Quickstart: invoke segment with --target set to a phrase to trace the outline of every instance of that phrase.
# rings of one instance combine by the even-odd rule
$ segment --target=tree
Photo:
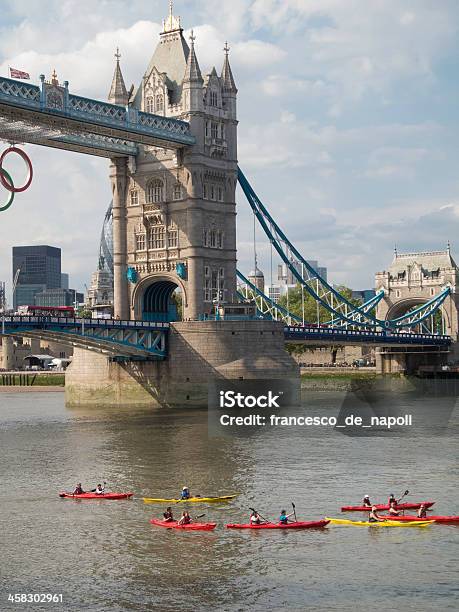
[[[288,294],[282,296],[279,300],[279,304],[298,317],[302,318],[303,314],[303,299],[304,301],[304,313],[305,323],[316,324],[323,324],[332,320],[333,316],[332,313],[322,306],[298,283],[294,288],[288,290]],[[352,298],[352,290],[342,285],[334,286],[336,290],[354,305],[360,305],[362,301]]]

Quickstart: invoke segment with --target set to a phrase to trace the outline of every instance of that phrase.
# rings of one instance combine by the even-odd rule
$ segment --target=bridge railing
[[[303,338],[312,339],[334,339],[345,342],[352,341],[352,339],[367,340],[375,343],[379,342],[388,343],[426,344],[430,342],[437,345],[449,345],[453,341],[449,335],[425,334],[405,332],[400,332],[361,330],[351,330],[332,328],[318,327],[286,326],[283,330],[288,341],[296,337],[299,339]]]
[[[41,110],[51,114],[85,121],[94,125],[101,124],[140,134],[191,145],[195,143],[195,138],[191,133],[189,124],[178,119],[142,112],[129,106],[125,107],[98,100],[88,98],[69,93],[67,80],[62,85],[52,84],[45,81],[45,76],[40,75],[41,85],[39,86],[0,76],[0,101],[16,106],[30,109]]]
[[[139,321],[112,319],[90,318],[66,317],[38,316],[26,315],[6,315],[0,317],[0,322],[5,324],[10,323],[15,323],[19,324],[23,323],[36,324],[53,324],[73,326],[78,325],[82,325],[104,327],[136,329],[168,329],[171,325],[167,322],[159,322]]]

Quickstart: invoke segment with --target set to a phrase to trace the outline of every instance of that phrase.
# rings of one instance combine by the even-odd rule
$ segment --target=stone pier
[[[103,355],[76,348],[72,363],[66,372],[66,403],[70,406],[86,405],[103,406],[121,405],[126,406],[153,405],[206,407],[208,383],[213,379],[265,379],[269,381],[276,379],[293,379],[300,383],[298,366],[293,359],[285,350],[282,324],[276,321],[229,321],[179,322],[171,324],[168,345],[168,358],[164,361],[139,361],[115,362]]]

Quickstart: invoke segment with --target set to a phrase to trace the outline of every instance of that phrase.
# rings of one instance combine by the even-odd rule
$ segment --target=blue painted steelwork
[[[294,321],[301,323],[302,319],[287,310],[267,296],[257,287],[252,283],[238,270],[236,270],[237,278],[242,282],[238,284],[238,288],[237,295],[243,300],[255,301],[257,308],[257,313],[260,318],[271,320],[281,321],[290,324]]]
[[[432,315],[442,304],[451,291],[450,287],[446,286],[439,295],[434,297],[419,308],[415,314],[408,313],[394,320],[380,320],[371,314],[370,309],[366,310],[361,306],[356,306],[319,275],[315,269],[305,260],[276,223],[255,193],[240,168],[238,168],[238,180],[255,215],[271,243],[300,285],[324,308],[330,312],[336,322],[341,321],[347,326],[354,327],[369,327],[396,330],[415,327]],[[291,264],[292,259],[301,263],[303,270],[302,274]]]
[[[337,344],[354,344],[358,343],[373,344],[380,346],[388,345],[427,346],[447,347],[451,344],[452,340],[450,336],[444,335],[420,334],[408,332],[397,332],[364,330],[338,329],[330,327],[318,327],[286,326],[284,329],[284,334],[286,341],[291,342],[313,341],[319,344],[322,342],[333,342]]]
[[[303,323],[302,318],[292,313],[271,299],[252,283],[237,269],[236,273],[241,282],[238,285],[237,295],[244,300],[248,299],[256,302],[259,315],[262,318],[282,321],[290,325],[292,321]],[[369,300],[358,307],[366,312],[376,307],[379,302],[384,298],[384,291],[381,290]],[[327,325],[332,325],[337,327],[344,326],[347,322],[330,320],[324,323]],[[358,313],[350,311],[348,317],[359,317]]]
[[[169,329],[169,323],[118,320],[114,319],[94,319],[72,318],[29,316],[14,316],[2,316],[1,321],[0,335],[17,335],[41,338],[73,345],[77,347],[113,355],[137,356],[152,359],[165,359],[167,352],[166,340]]]
[[[113,153],[132,155],[137,153],[137,144],[156,146],[167,145],[173,148],[195,144],[196,138],[191,134],[189,123],[180,120],[151,114],[139,111],[129,106],[125,107],[70,94],[67,81],[60,85],[55,82],[48,83],[42,74],[40,87],[0,76],[0,137],[18,142],[33,142],[66,148],[72,144],[87,149],[94,149],[94,154]]]
[[[383,289],[375,295],[366,302],[358,306],[358,308],[366,313],[375,308],[384,297],[385,293]],[[338,327],[348,325],[345,321],[340,320],[336,322],[332,319],[324,323],[327,325],[332,325]],[[360,320],[360,314],[356,311],[352,312],[347,313],[350,318],[355,318],[356,320]]]

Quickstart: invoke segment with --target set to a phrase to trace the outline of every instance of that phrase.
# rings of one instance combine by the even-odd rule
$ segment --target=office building
[[[99,249],[98,268],[92,275],[90,287],[88,291],[88,305],[93,308],[100,306],[103,307],[110,306],[113,302],[113,233],[112,226],[113,222],[112,215],[112,204],[111,202],[105,214],[101,233]]]
[[[16,287],[13,294],[13,308],[16,310],[19,305],[31,305],[35,304],[35,295],[48,289],[56,289],[61,287],[61,249],[45,245],[38,245],[36,246],[15,246],[12,251],[13,257],[13,280],[18,272]]]
[[[67,273],[61,273],[61,285],[60,285],[62,289],[69,289],[69,274]]]
[[[286,264],[278,264],[278,281],[284,285],[293,286],[298,283],[298,279],[294,275],[290,268],[287,267]],[[327,268],[319,265],[318,260],[306,260],[309,265],[323,280],[327,281]],[[300,261],[291,260],[290,264],[298,271],[300,275],[304,274],[305,276],[309,273],[304,267]]]
[[[77,292],[72,289],[55,288],[51,289],[47,289],[41,292],[35,293],[35,300],[34,304],[37,306],[57,307],[62,306],[72,306],[76,307],[84,301],[84,297],[82,293]]]

